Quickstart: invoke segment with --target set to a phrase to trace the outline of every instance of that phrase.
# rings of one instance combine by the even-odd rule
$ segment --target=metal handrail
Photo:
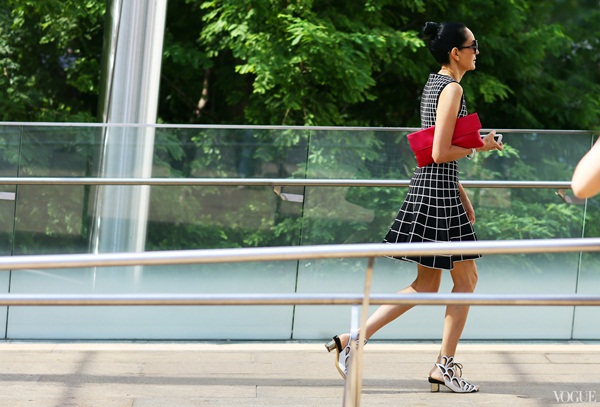
[[[163,306],[212,306],[291,305],[360,305],[366,297],[361,294],[282,294],[260,293],[258,294],[0,294],[0,305],[5,306]],[[600,295],[568,295],[562,294],[532,295],[471,294],[461,293],[443,294],[419,293],[417,294],[371,294],[368,301],[372,305],[382,305],[386,304],[403,305],[454,305],[505,306],[600,306]]]
[[[485,254],[581,252],[600,251],[600,238],[573,238],[569,239],[541,239],[502,241],[415,243],[408,245],[376,244],[357,244],[218,249],[164,251],[132,253],[78,254],[10,256],[0,257],[0,270],[55,269],[93,267],[176,265],[187,264],[205,264],[235,262],[278,261],[343,258],[370,258],[388,256],[404,256],[444,254]],[[356,294],[115,294],[0,294],[0,305],[163,305],[357,305],[364,301],[365,295]],[[441,294],[420,293],[399,295],[375,294],[370,296],[370,304],[441,305],[600,305],[600,296],[570,295],[521,295]]]
[[[500,254],[523,253],[555,253],[581,251],[600,251],[600,238],[567,238],[563,239],[542,239],[462,242],[430,242],[401,245],[381,243],[375,244],[352,244],[289,246],[254,248],[237,248],[161,251],[117,253],[6,256],[0,257],[0,270],[73,268],[114,266],[203,264],[224,263],[346,258],[361,258],[395,256],[430,256],[441,253],[448,254]]]
[[[334,179],[252,178],[123,178],[71,177],[0,177],[0,185],[142,185],[167,186],[288,186],[355,187],[405,187],[409,185],[409,180]],[[487,181],[465,180],[460,182],[464,187],[481,188],[537,188],[560,189],[570,189],[571,181]]]
[[[0,122],[0,126],[13,127],[63,127],[70,128],[74,127],[93,128],[157,128],[196,129],[205,130],[210,129],[253,130],[290,130],[313,131],[357,131],[410,132],[421,129],[414,127],[370,127],[348,126],[292,126],[270,125],[233,125],[229,124],[225,125],[209,124],[180,124],[128,123],[85,123],[63,122]],[[505,133],[525,133],[548,134],[597,134],[592,130],[569,130],[535,129],[484,129],[480,129],[482,133],[494,130]]]

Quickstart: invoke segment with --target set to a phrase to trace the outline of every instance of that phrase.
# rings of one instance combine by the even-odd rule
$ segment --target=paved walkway
[[[343,382],[333,365],[333,356],[327,353],[322,343],[255,343],[246,344],[186,343],[0,343],[0,407],[61,407],[65,406],[92,407],[298,406],[307,407],[342,406]],[[379,344],[373,341],[365,348],[364,376],[361,406],[509,406],[600,405],[600,344],[462,344],[457,359],[464,364],[466,378],[480,385],[482,392],[475,394],[453,394],[443,387],[441,393],[430,393],[426,377],[438,350],[436,344]]]

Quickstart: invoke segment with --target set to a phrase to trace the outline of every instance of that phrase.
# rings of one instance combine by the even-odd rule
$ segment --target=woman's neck
[[[462,73],[455,68],[453,68],[447,65],[443,65],[440,69],[439,74],[449,76],[451,77],[458,82],[461,80],[464,73]]]

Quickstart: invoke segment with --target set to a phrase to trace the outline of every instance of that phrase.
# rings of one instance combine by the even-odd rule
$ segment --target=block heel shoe
[[[443,381],[430,377],[427,379],[431,385],[431,392],[439,392],[439,386],[444,385],[453,392],[458,393],[473,393],[479,391],[479,387],[468,382],[462,378],[462,364],[454,362],[454,358],[451,356],[442,356],[440,359],[440,363],[436,363],[436,366],[442,374]]]
[[[330,341],[325,344],[326,349],[330,352],[336,349],[336,354],[335,365],[342,378],[346,380],[347,371],[351,348],[350,345],[350,340],[345,348],[342,348],[341,342],[340,338],[336,335]]]

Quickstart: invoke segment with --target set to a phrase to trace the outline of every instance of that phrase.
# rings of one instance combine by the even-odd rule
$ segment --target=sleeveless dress
[[[407,195],[391,227],[383,241],[385,243],[436,242],[477,241],[476,235],[460,199],[458,168],[457,161],[438,164],[434,163],[423,167],[417,166],[411,179]],[[436,114],[439,96],[446,85],[455,81],[450,76],[431,73],[422,93],[421,104],[421,125],[423,129],[435,125]],[[392,257],[396,259],[413,262],[432,268],[452,270],[455,262],[478,258],[482,255],[440,255],[431,256]],[[466,103],[463,96],[458,117],[467,116]]]

